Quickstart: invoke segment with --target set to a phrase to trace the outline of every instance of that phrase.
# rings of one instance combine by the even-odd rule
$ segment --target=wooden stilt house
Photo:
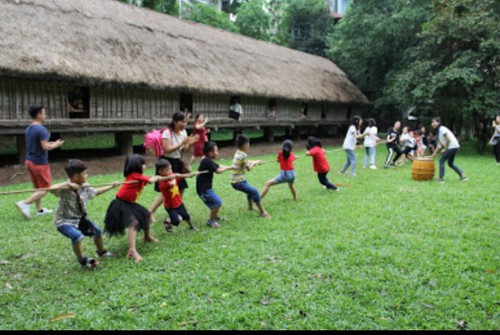
[[[48,115],[46,126],[52,133],[99,132],[114,132],[124,154],[132,150],[132,134],[167,125],[173,114],[184,104],[194,113],[205,113],[211,120],[211,128],[260,127],[268,129],[270,135],[275,127],[297,128],[303,126],[337,126],[347,123],[350,116],[366,108],[370,102],[336,65],[327,59],[177,18],[112,0],[0,0],[0,134],[18,136],[18,152],[24,153],[23,133],[30,120],[27,110],[31,103],[44,103]],[[243,122],[238,123],[228,117],[229,100],[239,96],[244,112]],[[269,118],[267,113],[270,106],[276,107],[276,118]],[[300,119],[301,110],[307,104],[307,119]]]

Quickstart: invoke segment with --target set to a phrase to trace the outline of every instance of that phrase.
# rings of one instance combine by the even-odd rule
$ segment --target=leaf
[[[50,321],[54,322],[55,321],[59,321],[65,319],[71,318],[75,318],[77,316],[73,313],[68,313],[66,314],[60,315],[50,319]]]
[[[197,320],[190,320],[192,321],[188,321],[177,323],[177,326],[181,327],[190,325],[194,326],[198,324]]]

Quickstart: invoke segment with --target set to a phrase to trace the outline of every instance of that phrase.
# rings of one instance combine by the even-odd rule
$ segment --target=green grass
[[[490,155],[476,155],[470,143],[466,143],[455,160],[471,179],[464,183],[447,166],[445,184],[411,180],[411,164],[391,170],[361,169],[364,152],[358,150],[357,177],[353,178],[336,173],[345,161],[345,153],[337,148],[329,148],[328,158],[332,167],[328,177],[333,183],[350,184],[336,192],[329,192],[322,188],[312,170],[311,160],[300,147],[294,152],[301,157],[296,161],[298,200],[294,202],[286,185],[273,186],[262,203],[273,218],[269,220],[260,219],[256,211],[248,212],[245,196],[230,187],[228,173],[215,176],[214,188],[225,202],[220,213],[230,219],[219,229],[210,229],[205,224],[208,211],[196,195],[194,179],[188,179],[190,187],[185,194],[185,203],[199,231],[191,233],[184,222],[173,233],[167,234],[160,223],[166,213],[160,208],[156,213],[158,222],[153,225],[153,235],[161,241],[156,244],[143,244],[138,237],[138,250],[145,260],[137,265],[125,257],[128,248],[126,237],[105,238],[105,245],[120,257],[102,260],[99,268],[92,272],[82,270],[75,260],[69,241],[55,230],[50,216],[24,220],[13,204],[29,194],[2,195],[0,249],[0,330],[117,330],[121,329],[242,330],[388,329],[453,330],[465,322],[467,330],[498,330],[500,325],[498,304],[499,264],[498,168]],[[260,189],[265,182],[279,173],[279,164],[267,163],[247,173],[248,182]],[[95,198],[89,205],[89,216],[101,225],[108,205],[115,195],[116,189]],[[90,176],[89,181],[93,184],[124,180],[120,174]],[[138,200],[148,208],[157,194],[148,185]],[[381,167],[387,151],[382,145],[377,148],[377,165]],[[49,195],[43,199],[45,207],[56,208],[57,197]],[[5,192],[32,187],[29,183],[0,188]],[[91,240],[85,239],[84,252],[90,256],[95,249]],[[50,319],[66,314],[72,315],[54,322]],[[259,157],[266,160],[275,159],[273,154]],[[153,168],[149,166],[145,174],[153,175]]]

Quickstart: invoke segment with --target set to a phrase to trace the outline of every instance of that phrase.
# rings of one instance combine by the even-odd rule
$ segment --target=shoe
[[[39,216],[41,216],[49,214],[53,212],[54,211],[49,209],[43,208],[39,210],[36,215]]]
[[[18,201],[20,202],[16,202],[16,205],[21,212],[24,217],[30,219],[31,217],[30,205],[27,204],[23,201]]]
[[[107,250],[105,250],[101,252],[100,252],[96,250],[96,255],[100,258],[105,258],[116,257],[116,255],[112,253]]]
[[[188,228],[192,231],[198,231],[198,230],[195,226],[191,226]]]
[[[165,228],[167,232],[173,232],[173,226],[171,224],[169,219],[165,219],[163,223],[164,224],[164,228]]]
[[[79,260],[79,262],[83,268],[87,268],[92,270],[96,268],[98,266],[99,262],[95,259],[93,258],[83,257],[83,258]]]
[[[444,179],[440,178],[439,177],[436,181],[439,183],[444,183]]]
[[[207,222],[207,226],[214,228],[218,228],[220,227],[220,223],[219,225],[218,222],[214,220],[215,221],[208,220]]]
[[[355,177],[356,175],[356,173],[350,173],[350,177]]]
[[[344,174],[345,172],[346,171],[339,170],[339,172],[338,170],[339,174]]]
[[[370,169],[376,170],[378,168],[374,165],[370,165]]]
[[[223,216],[219,217],[218,215],[215,220],[218,222],[220,221],[224,222],[227,221],[227,218]]]
[[[460,179],[460,181],[464,181],[462,182],[468,181],[468,178],[466,176],[462,176]]]

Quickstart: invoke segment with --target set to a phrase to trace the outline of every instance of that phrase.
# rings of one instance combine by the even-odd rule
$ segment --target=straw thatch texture
[[[369,103],[365,96],[354,86],[337,66],[327,59],[195,23],[181,20],[174,17],[110,0],[0,0],[0,75],[22,78],[66,79],[77,80],[88,85],[119,84],[124,86],[220,94],[234,94],[362,105]]]

